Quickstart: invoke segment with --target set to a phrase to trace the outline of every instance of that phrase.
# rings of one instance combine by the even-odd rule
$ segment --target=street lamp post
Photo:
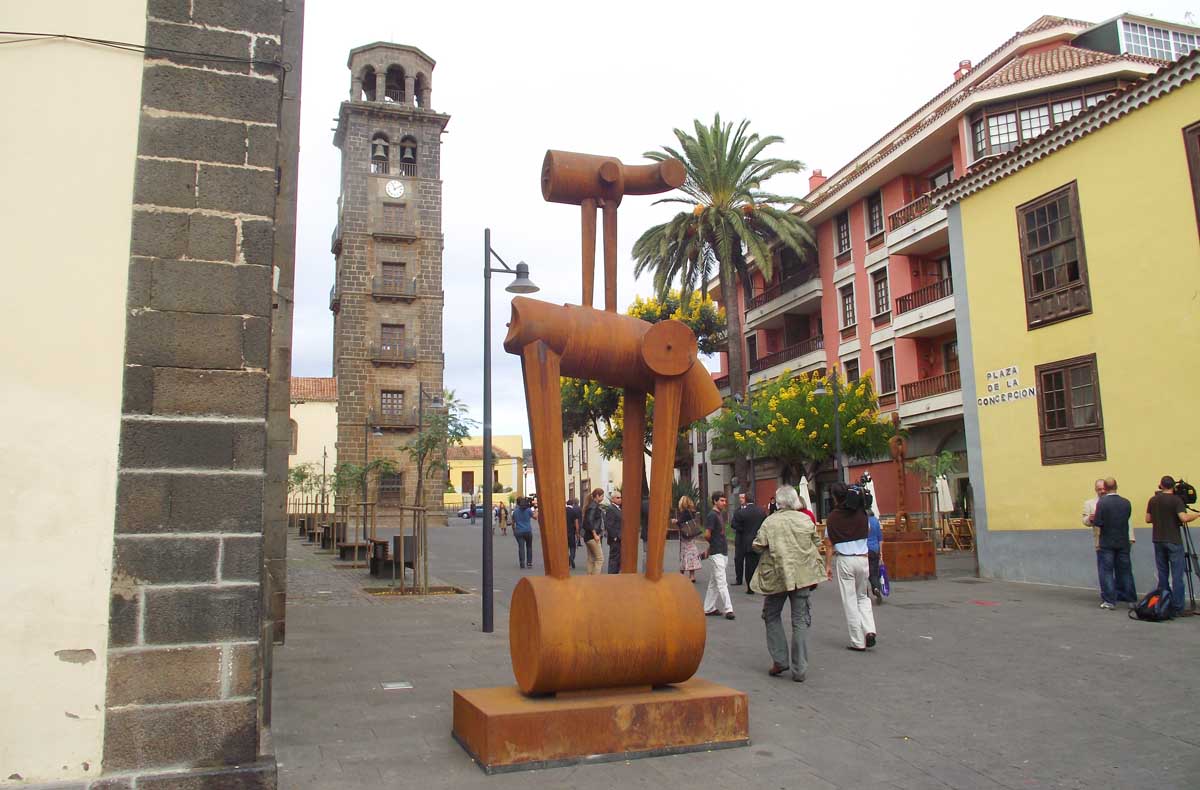
[[[744,428],[753,429],[753,413],[749,402],[739,393],[732,396],[739,407],[737,418],[739,425]],[[755,496],[756,480],[755,457],[754,443],[751,441],[749,455],[749,469],[750,479],[747,499],[753,501]],[[745,408],[744,414],[740,408]]]
[[[364,423],[364,460],[361,485],[362,507],[362,530],[365,538],[367,528],[368,492],[369,441],[371,436],[381,437],[384,432],[377,426],[373,425],[373,413],[369,408]],[[355,565],[358,561],[359,547],[355,545]]]
[[[512,269],[492,248],[490,242],[490,229],[484,229],[484,306],[483,415],[483,468],[482,472],[484,487],[482,546],[482,597],[483,601],[482,628],[483,633],[491,633],[494,629],[492,517],[492,495],[493,491],[492,470],[493,457],[491,439],[491,301],[490,297],[491,277],[492,272],[515,275],[513,281],[506,287],[506,291],[520,294],[537,292],[539,288],[528,279],[528,265],[521,261]],[[500,263],[502,268],[492,269],[492,257]]]
[[[840,396],[836,369],[830,378],[832,384],[834,422],[833,424],[835,449],[834,464],[835,476],[839,482],[845,482],[844,475],[845,470],[841,462],[841,444],[840,421]],[[813,391],[818,395],[823,395],[827,393],[822,386]]]

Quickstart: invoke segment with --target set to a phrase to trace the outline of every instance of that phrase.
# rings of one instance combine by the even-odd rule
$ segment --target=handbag
[[[699,536],[702,531],[698,518],[694,515],[689,520],[679,525],[679,536],[684,539],[692,540]]]
[[[890,595],[890,582],[887,570],[886,565],[881,558],[880,563],[880,591],[885,597]]]

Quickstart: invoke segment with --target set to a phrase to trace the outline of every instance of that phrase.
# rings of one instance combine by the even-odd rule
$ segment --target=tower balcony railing
[[[902,397],[905,402],[931,397],[938,395],[961,390],[961,380],[959,371],[956,370],[902,385]]]
[[[908,294],[896,298],[896,314],[900,315],[949,296],[953,294],[953,284],[951,278],[946,278]]]
[[[758,372],[824,348],[823,336],[815,336],[804,340],[758,358],[750,367],[751,372]]]
[[[402,88],[396,88],[395,87],[385,89],[384,96],[384,101],[391,103],[404,103],[404,93]]]
[[[339,255],[342,250],[342,241],[339,222],[335,226],[332,232],[331,239],[331,253],[334,255]]]
[[[930,193],[925,193],[889,215],[888,220],[888,231],[893,231],[905,225],[930,211],[933,207]]]
[[[414,177],[417,175],[417,166],[416,162],[404,161],[400,161],[398,164],[398,173],[405,176]]]
[[[416,278],[405,278],[398,281],[377,276],[372,278],[372,295],[377,297],[411,299],[416,297]]]
[[[794,288],[819,276],[819,271],[817,267],[812,265],[806,265],[779,282],[765,289],[759,294],[751,298],[747,303],[746,308],[747,312],[764,305],[778,298]]]
[[[417,362],[417,351],[414,344],[399,344],[383,342],[373,343],[369,344],[368,352],[371,359],[377,362],[411,364]]]
[[[340,300],[336,284],[336,282],[331,288],[329,294],[329,306],[331,310],[336,310],[340,305]]]
[[[408,408],[390,409],[384,411],[377,416],[375,422],[381,427],[403,428],[408,427],[416,427],[418,423],[418,413],[415,407]]]

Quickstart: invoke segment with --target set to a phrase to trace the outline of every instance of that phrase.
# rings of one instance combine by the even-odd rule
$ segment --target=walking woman
[[[679,536],[679,545],[680,573],[688,575],[692,583],[696,582],[695,574],[702,566],[700,554],[695,542],[701,531],[699,516],[694,502],[688,496],[682,496],[678,502],[676,523]]]
[[[789,669],[794,682],[804,682],[806,675],[807,663],[806,635],[811,623],[810,594],[826,576],[820,550],[821,539],[812,520],[803,511],[807,505],[793,487],[786,485],[778,488],[775,495],[778,511],[766,518],[752,543],[752,550],[761,554],[758,566],[750,584],[752,590],[764,596],[762,617],[765,623],[767,646],[772,659],[769,675],[778,676]],[[784,602],[789,602],[792,625],[790,652],[781,619]]]
[[[588,556],[587,575],[594,575],[602,572],[604,558],[601,538],[605,533],[605,509],[603,505],[604,489],[596,488],[591,493],[583,515],[583,535]]]

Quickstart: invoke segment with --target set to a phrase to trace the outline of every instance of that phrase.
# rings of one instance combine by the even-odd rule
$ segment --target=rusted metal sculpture
[[[504,350],[521,357],[539,503],[540,541],[547,575],[521,578],[514,591],[510,613],[510,653],[521,698],[502,688],[455,691],[455,734],[489,772],[597,754],[661,753],[703,745],[709,748],[747,743],[748,714],[745,694],[693,678],[703,656],[707,626],[695,587],[678,574],[662,574],[676,445],[680,428],[718,409],[722,401],[709,373],[698,362],[695,334],[676,319],[653,324],[616,312],[617,210],[623,196],[662,193],[683,184],[686,169],[676,160],[632,167],[610,157],[549,150],[542,166],[541,183],[544,199],[582,207],[582,305],[555,305],[524,297],[514,298]],[[624,391],[623,477],[632,486],[643,479],[647,396],[655,398],[645,574],[638,575],[638,550],[642,515],[640,497],[629,496],[622,507],[621,574],[571,577],[568,568],[560,376],[590,379]],[[597,209],[603,211],[604,311],[593,308]],[[554,705],[540,704],[536,695],[556,694]],[[566,703],[583,695],[577,707]]]

